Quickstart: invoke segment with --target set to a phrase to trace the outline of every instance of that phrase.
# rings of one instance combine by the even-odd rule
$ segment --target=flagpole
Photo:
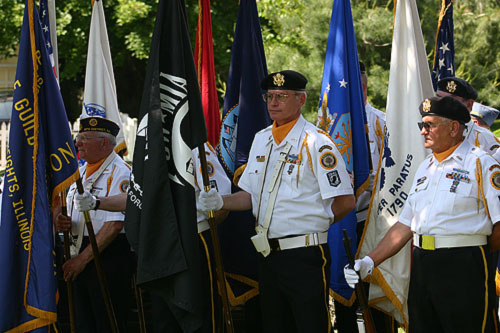
[[[67,287],[68,303],[69,314],[70,326],[71,333],[75,333],[76,331],[75,321],[74,302],[73,293],[72,282],[69,278],[66,282]],[[64,256],[66,261],[71,260],[69,237],[69,231],[63,231],[64,239]],[[66,195],[65,191],[60,192],[62,215],[67,216]]]
[[[89,239],[91,246],[94,260],[101,290],[104,300],[111,328],[113,333],[118,333],[118,327],[111,299],[104,272],[102,266],[100,255],[90,215],[88,211],[82,211],[85,219],[85,224],[87,228]],[[76,182],[77,188],[79,194],[83,194],[84,190],[81,178],[78,178]]]
[[[233,325],[230,307],[228,298],[221,253],[216,223],[213,210],[208,212],[208,219],[216,264],[216,272],[221,294],[225,324],[227,333],[233,333]],[[209,180],[207,169],[206,153],[205,152],[204,144],[202,144],[198,147],[204,188],[207,193],[210,189]]]
[[[139,327],[139,332],[142,333],[146,333],[146,328],[144,312],[144,308],[142,294],[141,288],[137,285],[137,273],[135,272],[132,277],[132,284],[133,282],[135,296],[138,309]]]
[[[59,79],[59,75],[58,52],[57,40],[56,23],[56,14],[55,1],[57,0],[48,0],[48,11],[50,27],[50,38],[51,38],[54,62],[54,66],[57,79],[58,77]]]

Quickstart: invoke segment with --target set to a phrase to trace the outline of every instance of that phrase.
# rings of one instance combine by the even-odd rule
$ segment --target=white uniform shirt
[[[439,163],[432,154],[423,161],[416,172],[413,184],[402,212],[399,217],[400,222],[410,227],[414,233],[426,235],[491,235],[493,224],[500,221],[500,165],[488,154],[464,140],[451,155]],[[478,180],[476,176],[476,162],[479,158],[481,164],[484,195],[491,219],[486,213],[482,195],[478,191]]]
[[[251,194],[253,215],[258,217],[258,223],[262,225],[269,200],[270,193],[266,190],[273,173],[278,158],[289,141],[292,146],[282,173],[282,178],[275,203],[268,234],[269,238],[279,238],[292,235],[300,235],[327,231],[334,217],[330,207],[335,196],[353,194],[353,188],[342,157],[331,138],[320,131],[301,116],[286,137],[278,146],[272,137],[272,125],[257,133],[252,144],[247,165],[237,186]],[[267,158],[269,161],[265,177],[259,213],[259,199],[261,191],[260,185]],[[268,145],[272,145],[270,156],[266,156]]]
[[[231,194],[231,183],[219,161],[213,148],[205,143],[205,149],[207,164],[207,170],[209,178],[210,188],[214,188],[222,195]],[[200,190],[203,190],[203,179],[201,171],[201,165],[199,161],[198,147],[193,150],[193,157],[194,167],[196,171],[195,176],[195,191],[197,210],[197,222],[199,223],[208,219],[208,214],[200,210],[198,201]]]
[[[130,175],[131,171],[129,165],[113,152],[111,153],[115,155],[113,159],[93,185],[90,191],[94,196],[101,197],[111,196],[127,192],[130,180]],[[125,212],[112,212],[101,210],[89,210],[95,234],[97,234],[105,222],[124,221],[125,217]],[[67,199],[68,214],[72,217],[72,234],[77,236],[80,223],[84,223],[84,218],[82,213],[77,211],[72,202],[76,191],[76,183],[69,188]],[[80,174],[82,178],[82,184],[85,189],[88,182],[86,175],[86,164],[80,168]],[[88,237],[88,231],[84,226],[84,235]],[[125,232],[124,227],[120,233]]]
[[[380,157],[380,152],[382,148],[385,125],[385,113],[375,108],[368,103],[365,106],[367,118],[370,153],[372,162],[372,171],[370,175],[370,184],[367,190],[359,195],[356,205],[356,213],[358,221],[365,221],[367,216],[369,204],[375,176],[376,174]]]
[[[466,138],[472,145],[480,148],[490,154],[494,156],[500,146],[500,141],[491,131],[475,124],[472,120],[466,124],[467,127],[464,132],[464,135]]]

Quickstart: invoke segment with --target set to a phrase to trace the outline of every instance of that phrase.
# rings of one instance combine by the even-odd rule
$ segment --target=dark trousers
[[[358,332],[356,313],[359,304],[357,300],[349,307],[335,300],[334,302],[335,312],[335,327],[338,333],[354,333]],[[391,333],[389,332],[398,333],[398,325],[393,317],[381,311],[370,307],[372,317],[375,327],[377,333]],[[365,291],[367,291],[369,287],[369,283],[364,283]]]
[[[408,302],[410,332],[414,333],[453,332],[498,332],[498,318],[495,302],[495,282],[491,280],[492,275],[488,268],[491,258],[487,246],[479,246],[475,247],[464,247],[432,250],[425,250],[415,247],[413,251],[413,261],[410,280],[410,286]]]
[[[289,333],[296,332],[311,333],[330,332],[330,321],[328,309],[328,291],[330,256],[328,246],[324,244],[319,246],[305,247],[272,252],[268,257],[259,256],[259,285],[264,332],[285,332]]]
[[[214,257],[212,244],[210,236],[210,229],[199,234],[199,239],[202,282],[202,295],[199,296],[203,299],[203,326],[195,332],[205,333],[212,333],[221,332],[222,322],[221,300],[218,291]],[[175,317],[162,297],[151,291],[151,299],[153,326],[153,333],[167,333],[183,332]]]
[[[127,318],[130,308],[132,292],[132,286],[131,279],[133,271],[133,265],[132,256],[129,245],[124,234],[120,234],[117,238],[110,243],[100,254],[101,261],[112,303],[118,327],[120,332],[125,332],[127,323]],[[111,332],[111,328],[94,261],[91,261],[85,268],[76,279],[73,284],[74,296],[76,331],[80,333],[85,332],[93,333],[100,332]],[[82,243],[82,250],[89,244],[87,236]]]

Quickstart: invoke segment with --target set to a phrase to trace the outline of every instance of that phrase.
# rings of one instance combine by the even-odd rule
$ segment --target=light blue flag
[[[350,3],[348,0],[334,0],[326,53],[318,115],[318,126],[329,133],[343,157],[348,171],[353,179],[354,191],[357,195],[368,187],[370,167],[366,128],[366,118],[357,50]],[[330,227],[328,237],[332,260],[331,269],[330,288],[333,293],[334,298],[344,304],[349,305],[354,301],[353,290],[346,283],[343,272],[343,267],[348,263],[342,241],[344,228],[348,231],[349,236],[352,240],[353,252],[356,252],[356,215],[354,209],[348,216]]]

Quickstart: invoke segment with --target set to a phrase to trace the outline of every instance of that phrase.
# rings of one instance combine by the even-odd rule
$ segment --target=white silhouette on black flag
[[[191,150],[207,141],[200,94],[188,32],[184,0],[160,0],[152,42],[141,107],[139,128],[137,133],[131,180],[127,205],[125,227],[128,239],[138,255],[137,283],[155,293],[162,296],[184,331],[193,331],[201,326],[201,317],[199,257],[192,157]]]

